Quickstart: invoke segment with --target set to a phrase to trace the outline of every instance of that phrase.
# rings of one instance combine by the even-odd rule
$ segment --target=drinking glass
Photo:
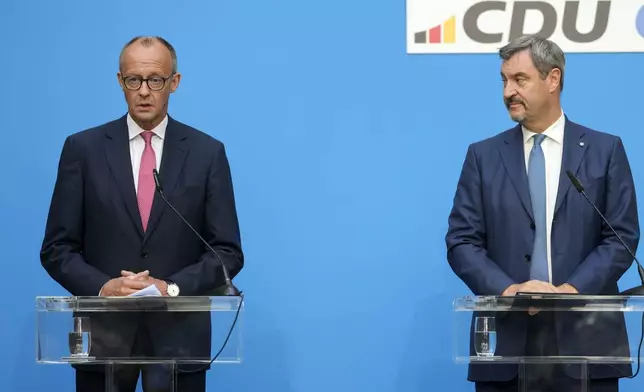
[[[88,357],[91,343],[91,334],[90,321],[89,317],[73,317],[73,331],[69,333],[69,347],[71,356],[81,358]]]
[[[475,322],[475,350],[478,356],[487,357],[494,356],[496,348],[496,338],[495,317],[476,317]]]

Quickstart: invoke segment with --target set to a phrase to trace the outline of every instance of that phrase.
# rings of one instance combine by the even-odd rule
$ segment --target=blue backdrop
[[[0,13],[4,78],[0,105],[2,116],[0,227],[3,307],[1,321],[0,389],[4,391],[72,390],[73,370],[60,366],[41,366],[34,363],[34,296],[67,294],[42,270],[38,255],[62,142],[68,134],[120,117],[127,110],[116,79],[119,50],[134,35],[162,35],[177,47],[182,84],[170,102],[172,116],[214,135],[226,144],[231,162],[247,264],[236,284],[246,292],[245,363],[215,367],[209,374],[210,391],[361,392],[470,391],[465,366],[452,363],[451,300],[470,292],[452,273],[445,259],[444,233],[456,183],[468,144],[513,126],[503,106],[498,57],[494,55],[405,55],[405,0],[375,2],[366,0],[192,1],[93,1],[3,0]],[[563,106],[570,119],[623,137],[639,189],[644,188],[644,156],[635,155],[643,140],[641,121],[644,58],[639,54],[569,55]],[[620,284],[625,287],[637,284],[637,273],[630,271]],[[636,391],[642,377],[623,382],[624,391]]]

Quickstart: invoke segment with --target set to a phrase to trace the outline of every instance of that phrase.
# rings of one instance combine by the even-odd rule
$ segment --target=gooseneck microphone
[[[584,187],[576,176],[568,169],[566,172],[572,184],[578,192],[584,196],[584,197],[599,215],[603,221],[607,225],[630,255],[632,256],[638,267],[638,271],[642,285],[634,287],[619,294],[628,296],[637,295],[644,295],[644,269],[630,248],[625,243],[621,237],[599,210],[595,204],[590,200],[584,191]]]
[[[219,255],[211,246],[190,224],[175,208],[167,199],[164,194],[159,178],[159,174],[156,168],[153,171],[153,177],[155,182],[155,186],[157,191],[163,200],[180,219],[188,226],[201,241],[217,258],[220,261],[225,281],[225,285],[224,296],[240,296],[241,293],[231,281],[227,268],[222,259]]]

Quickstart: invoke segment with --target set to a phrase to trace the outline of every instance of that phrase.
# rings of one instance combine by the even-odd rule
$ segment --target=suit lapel
[[[159,175],[160,182],[164,193],[167,199],[171,199],[172,194],[183,170],[187,151],[186,143],[187,135],[179,124],[169,116],[167,126]],[[148,240],[156,227],[162,215],[166,211],[167,207],[157,192],[154,198],[148,226],[144,239],[144,244]]]
[[[139,233],[143,238],[143,232],[142,225],[137,203],[129,146],[129,141],[126,116],[116,121],[114,126],[107,130],[105,134],[106,138],[105,150],[107,161],[113,177],[128,213]]]
[[[554,212],[555,216],[561,206],[570,187],[571,183],[566,171],[569,170],[576,175],[581,162],[587,149],[587,144],[584,140],[585,133],[582,127],[570,121],[566,118],[564,134],[563,151],[563,155],[556,202]]]
[[[522,133],[520,125],[506,133],[505,144],[501,147],[500,152],[504,165],[512,183],[526,211],[532,220],[534,220],[530,198],[527,176],[525,165],[524,146]]]

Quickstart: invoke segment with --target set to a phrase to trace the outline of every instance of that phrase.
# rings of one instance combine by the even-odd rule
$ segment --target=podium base
[[[557,379],[563,380],[561,376],[557,377],[557,367],[562,365],[567,366],[566,364],[561,364],[523,361],[519,363],[518,384],[518,392],[541,392],[545,390],[543,386],[553,387],[552,383]],[[574,378],[569,375],[565,376],[566,385],[561,387],[568,391],[581,392],[590,392],[589,383],[588,362],[577,362],[569,365],[575,367],[579,372]]]
[[[61,357],[61,361],[66,361],[72,364],[79,364],[85,362],[90,362],[96,360],[96,357],[90,356],[68,356],[66,357]]]
[[[177,365],[173,362],[169,362],[165,363],[155,363],[154,366],[162,366],[167,377],[162,374],[157,374],[157,377],[155,381],[155,390],[167,392],[177,392]],[[116,367],[133,366],[126,364],[112,364],[105,364],[105,392],[120,392],[116,371]]]

